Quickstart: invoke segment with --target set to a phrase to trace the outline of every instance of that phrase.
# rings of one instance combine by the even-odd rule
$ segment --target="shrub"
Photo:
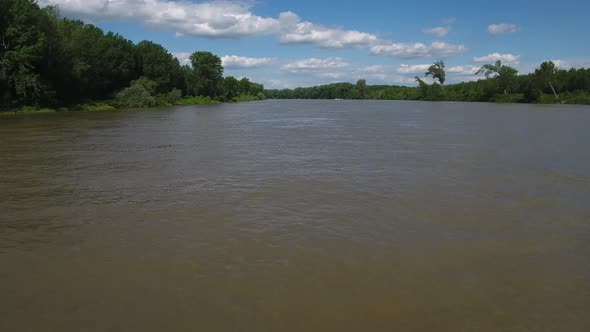
[[[205,97],[201,96],[196,96],[198,97],[190,97],[179,100],[177,104],[180,105],[198,105],[215,104],[219,104],[220,102],[216,100],[212,100],[209,96]]]
[[[498,103],[518,103],[523,102],[525,98],[523,94],[498,94],[493,97],[491,101]]]
[[[156,83],[144,77],[132,82],[130,87],[126,88],[117,94],[115,102],[118,107],[123,108],[137,108],[152,107],[157,105],[157,101],[153,94],[155,92],[157,85]]]
[[[178,103],[182,98],[182,91],[176,88],[164,95],[164,100],[168,103],[173,105]]]

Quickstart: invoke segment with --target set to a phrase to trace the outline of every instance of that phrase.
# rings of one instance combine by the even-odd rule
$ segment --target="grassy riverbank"
[[[8,116],[34,114],[42,114],[68,112],[89,112],[112,111],[123,111],[129,107],[118,107],[116,101],[112,100],[111,101],[93,102],[77,105],[69,107],[53,108],[42,107],[24,106],[17,109],[4,110],[0,110],[0,116]],[[258,97],[250,95],[243,95],[232,99],[224,101],[213,99],[209,97],[204,97],[200,96],[196,97],[189,97],[181,99],[173,103],[162,103],[148,107],[140,107],[143,108],[168,107],[175,106],[208,105],[216,105],[224,102],[228,103],[258,101],[262,99]]]

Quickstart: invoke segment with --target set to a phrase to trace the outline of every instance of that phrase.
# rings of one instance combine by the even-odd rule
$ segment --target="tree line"
[[[484,75],[480,80],[449,85],[445,85],[446,79],[446,67],[444,61],[437,61],[424,73],[424,77],[432,77],[433,83],[428,85],[422,78],[415,76],[418,87],[378,85],[368,86],[365,79],[358,80],[356,84],[348,83],[337,83],[313,87],[277,90],[265,90],[266,97],[272,99],[374,99],[399,100],[454,101],[489,102],[542,103],[557,103],[590,104],[590,69],[580,69],[572,68],[568,70],[558,69],[554,63],[550,61],[543,62],[532,74],[519,75],[517,70],[498,61],[492,64],[484,64],[474,75]]]
[[[120,35],[112,32],[105,33],[94,25],[61,17],[57,6],[40,8],[34,0],[1,0],[0,8],[0,110],[13,109],[25,106],[58,108],[107,100],[109,105],[117,107],[143,107],[181,103],[182,99],[197,102],[204,99],[222,101],[263,99],[263,85],[251,82],[246,78],[239,80],[230,76],[224,78],[221,58],[209,52],[195,52],[190,57],[191,65],[183,65],[161,45],[150,41],[142,41],[136,44]]]

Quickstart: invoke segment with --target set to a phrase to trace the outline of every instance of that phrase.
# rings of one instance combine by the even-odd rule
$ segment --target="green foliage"
[[[590,93],[589,91],[585,91],[577,90],[579,91],[571,92],[567,92],[560,95],[560,99],[563,103],[570,104],[583,104],[590,105]]]
[[[524,94],[498,94],[493,97],[490,101],[498,103],[520,103],[524,101],[525,99]]]
[[[498,75],[501,67],[502,67],[501,61],[499,60],[494,64],[485,64],[474,74],[477,75],[483,73],[484,75],[487,79],[492,78]]]
[[[540,88],[546,92],[549,87],[557,100],[557,91],[554,86],[553,83],[556,79],[558,71],[554,63],[550,61],[546,61],[541,64],[539,68],[535,70],[535,76]]]
[[[481,67],[476,73],[476,75],[483,73],[488,80],[492,79],[496,80],[498,89],[505,94],[514,89],[517,77],[518,71],[513,68],[508,66],[502,65],[501,61],[497,60],[494,64],[486,64]]]
[[[415,80],[419,85],[420,97],[423,99],[427,99],[429,90],[428,84],[427,84],[421,79],[417,76],[415,76]]]
[[[169,104],[174,105],[178,103],[182,98],[182,91],[178,89],[174,88],[173,90],[169,92],[164,95],[164,100]]]
[[[93,103],[88,103],[80,105],[74,109],[78,110],[90,112],[101,111],[112,111],[116,110],[116,107],[110,103],[104,102],[97,102]]]
[[[194,93],[194,95],[208,96],[213,98],[219,95],[222,90],[223,78],[223,68],[221,59],[217,56],[209,52],[204,52],[202,51],[193,53],[190,57],[192,65],[192,72],[189,90]]]
[[[9,111],[4,111],[0,112],[0,116],[22,115],[25,114],[38,114],[53,113],[57,112],[57,110],[49,108],[41,108],[29,106],[23,106],[19,108]]]
[[[223,69],[220,58],[208,52],[197,52],[191,57],[192,66],[181,66],[178,60],[162,46],[150,41],[143,41],[135,45],[132,41],[112,32],[105,33],[96,26],[76,20],[62,18],[57,7],[49,6],[41,9],[34,0],[1,0],[0,5],[0,110],[14,110],[23,106],[60,108],[65,107],[73,110],[90,109],[108,109],[112,107],[82,104],[90,100],[98,101],[116,99],[115,105],[119,107],[141,107],[153,105],[169,105],[177,103],[183,96],[205,95],[215,99],[224,99],[222,81]],[[230,99],[242,93],[256,94],[263,92],[263,86],[248,82],[245,93],[235,88]]]
[[[213,100],[211,97],[207,96],[206,97],[202,96],[198,96],[194,97],[191,97],[182,99],[176,104],[181,105],[202,105],[219,104],[220,102],[216,100]]]
[[[367,86],[366,81],[365,79],[361,79],[357,81],[355,87],[355,92],[353,98],[356,99],[366,99],[367,93]]]
[[[240,86],[238,81],[234,76],[229,76],[223,79],[223,95],[225,100],[231,100],[235,98],[239,93]]]
[[[176,58],[160,45],[149,41],[141,41],[135,48],[136,60],[139,72],[143,76],[157,83],[159,93],[164,93],[182,84],[184,80],[182,77],[182,70],[180,64]]]
[[[553,70],[550,65],[543,65],[544,70],[549,74],[534,74],[518,75],[517,71],[513,68],[496,63],[494,66],[499,72],[491,72],[486,80],[463,82],[446,86],[443,94],[443,86],[437,83],[430,85],[425,82],[419,77],[415,77],[418,87],[412,87],[375,85],[366,87],[366,99],[401,100],[423,100],[436,101],[440,100],[453,101],[520,103],[567,103],[590,104],[590,69]],[[277,90],[265,90],[266,97],[272,99],[350,99],[359,98],[357,86],[350,83],[337,83],[327,85],[304,88]],[[551,77],[555,89],[561,92],[556,100],[548,83],[547,77]]]
[[[239,102],[247,102],[263,100],[265,99],[263,94],[261,95],[256,95],[242,94],[234,99],[234,101]]]
[[[425,73],[425,77],[432,76],[433,78],[438,80],[440,85],[444,85],[446,78],[445,65],[444,61],[440,60],[439,60],[429,67],[427,72]]]
[[[115,103],[120,108],[139,108],[152,107],[158,105],[156,98],[153,95],[157,87],[157,83],[146,78],[144,77],[132,82],[130,87],[124,89],[116,95]]]
[[[47,45],[45,37],[41,28],[42,14],[37,4],[27,0],[3,0],[1,5],[0,34],[0,87],[2,87],[2,95],[0,95],[0,108],[8,108],[23,104],[37,104],[42,95],[47,90],[39,72],[34,69],[41,65],[43,53]]]

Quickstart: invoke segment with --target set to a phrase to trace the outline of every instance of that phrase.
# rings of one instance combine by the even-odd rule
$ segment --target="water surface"
[[[590,325],[590,107],[365,101],[267,101],[262,102],[140,111],[54,114],[0,119],[0,331],[589,331]]]

